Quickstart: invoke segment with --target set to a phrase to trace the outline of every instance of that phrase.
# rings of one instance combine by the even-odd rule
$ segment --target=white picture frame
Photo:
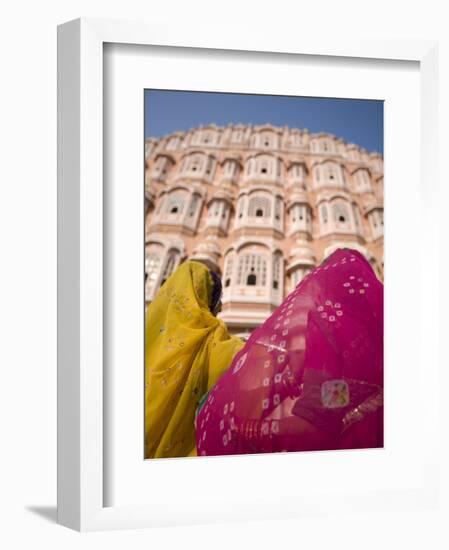
[[[421,208],[423,229],[421,238],[426,247],[427,261],[420,264],[418,280],[432,281],[429,299],[423,300],[424,284],[420,286],[419,312],[427,318],[437,318],[437,280],[432,274],[438,270],[438,240],[434,238],[438,231],[436,154],[438,142],[438,124],[436,88],[439,66],[436,41],[365,39],[359,36],[315,38],[305,35],[299,37],[238,34],[232,37],[226,32],[192,38],[181,24],[164,29],[154,23],[82,19],[58,27],[58,522],[77,530],[95,530],[212,522],[223,520],[242,520],[327,514],[336,505],[323,501],[323,492],[307,492],[307,501],[301,500],[301,487],[292,487],[289,496],[277,502],[271,490],[258,504],[250,495],[225,496],[220,500],[210,487],[192,508],[187,510],[182,498],[178,504],[156,506],[139,502],[105,506],[108,494],[105,452],[105,414],[109,411],[104,399],[104,294],[104,209],[109,207],[104,201],[103,163],[104,159],[104,57],[106,43],[161,47],[167,55],[176,58],[177,48],[199,48],[210,52],[220,50],[231,59],[241,52],[257,52],[275,64],[278,56],[291,55],[325,56],[329,59],[389,60],[419,63],[420,109],[419,162],[422,191]],[[424,422],[434,422],[426,437],[426,452],[420,454],[414,466],[426,473],[400,487],[384,487],[378,491],[367,491],[357,499],[357,507],[373,513],[387,506],[401,506],[408,509],[437,506],[439,458],[437,454],[438,420],[438,326],[430,329],[421,323],[419,337],[433,353],[427,355],[426,378],[423,374],[423,358],[416,359],[417,374],[429,395],[434,395],[436,400],[426,400]],[[336,487],[332,498],[338,497],[338,514],[353,510],[352,501],[341,488]],[[196,476],[208,463],[187,459]],[[283,458],[285,468],[293,468],[297,453]],[[247,469],[252,467],[249,461],[258,461],[259,466],[268,457],[244,457]],[[159,473],[164,475],[172,461],[166,461]],[[377,459],[374,455],[369,457],[372,466]],[[265,506],[274,501],[276,506]]]

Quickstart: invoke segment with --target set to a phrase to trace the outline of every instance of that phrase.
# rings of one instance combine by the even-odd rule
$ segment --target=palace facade
[[[203,262],[221,275],[223,283],[223,308],[220,314],[232,333],[246,334],[264,321],[304,276],[338,247],[349,247],[359,250],[370,262],[379,278],[383,279],[383,158],[379,153],[371,152],[327,133],[314,133],[289,127],[234,125],[223,127],[208,125],[168,135],[160,139],[148,138],[145,142],[145,300],[150,302],[161,285],[183,260],[190,258]]]

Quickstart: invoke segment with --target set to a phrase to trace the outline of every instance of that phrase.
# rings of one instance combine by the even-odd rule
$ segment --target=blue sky
[[[372,151],[383,153],[383,102],[376,100],[338,99],[239,94],[201,92],[145,90],[145,137],[159,137],[178,130],[185,131],[193,127],[214,123],[221,127],[230,123],[257,124],[270,123],[274,125],[301,128],[308,128],[310,132],[328,132]]]

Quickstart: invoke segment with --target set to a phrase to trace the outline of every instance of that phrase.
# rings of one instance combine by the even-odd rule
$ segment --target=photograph
[[[144,93],[144,229],[144,299],[141,312],[145,319],[145,459],[380,448],[384,446],[383,382],[384,378],[384,184],[383,179],[384,105],[382,100],[222,93],[218,92],[146,89]]]

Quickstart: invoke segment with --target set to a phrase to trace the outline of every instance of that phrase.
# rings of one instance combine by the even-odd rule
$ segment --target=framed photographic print
[[[145,90],[145,160],[145,270],[146,338],[145,457],[154,458],[383,447],[383,161],[383,101],[156,90]],[[373,140],[380,151],[368,151],[331,134],[294,127],[307,120],[317,131],[341,122],[341,131],[360,122],[360,139]],[[239,116],[251,121],[278,120],[289,124],[232,124]],[[191,123],[194,128],[172,132],[166,130]],[[221,127],[209,122],[219,116],[226,125]]]
[[[353,510],[417,509],[435,505],[437,497],[436,455],[437,405],[424,397],[438,393],[437,327],[415,321],[435,313],[438,285],[425,289],[422,283],[436,268],[437,244],[431,237],[435,222],[435,148],[438,130],[433,83],[439,68],[433,42],[343,41],[260,37],[227,39],[224,34],[194,42],[188,35],[149,24],[79,19],[61,26],[58,33],[59,166],[58,239],[58,522],[76,529],[89,530],[344,513]],[[423,343],[436,354],[431,362],[422,352]]]

